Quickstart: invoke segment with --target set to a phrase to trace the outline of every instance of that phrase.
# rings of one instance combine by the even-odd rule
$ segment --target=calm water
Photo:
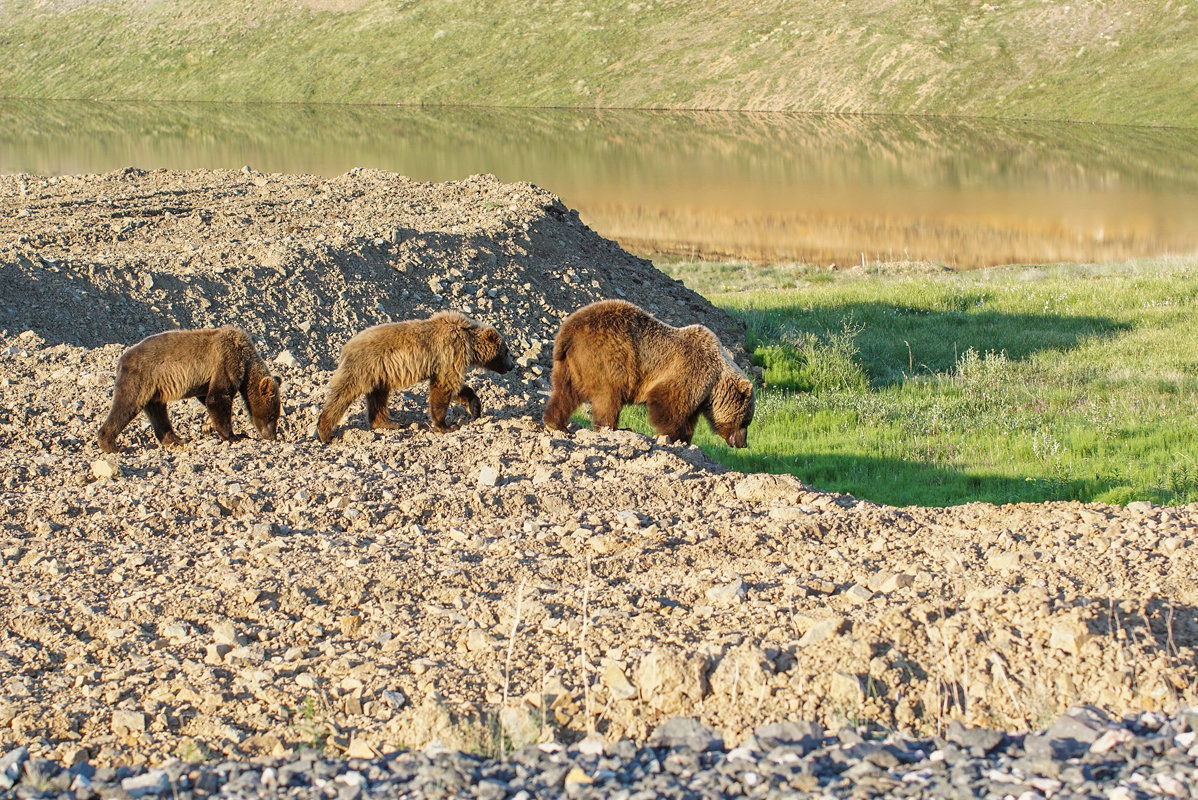
[[[558,194],[598,231],[637,251],[842,264],[905,258],[927,259],[958,267],[1198,254],[1198,131],[978,120],[622,111],[522,110],[314,106],[251,106],[0,101],[0,172],[81,173],[124,168],[239,168],[334,175],[356,166],[390,169],[422,180],[452,180],[487,171],[506,181],[529,180]]]

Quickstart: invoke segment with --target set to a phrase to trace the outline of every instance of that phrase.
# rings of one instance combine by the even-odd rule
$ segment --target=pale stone
[[[838,702],[850,708],[857,708],[864,700],[864,693],[862,689],[860,680],[857,675],[842,671],[835,671],[830,674],[829,699],[834,702]]]
[[[233,649],[228,644],[217,644],[213,643],[205,646],[205,650],[204,663],[212,665],[220,665],[224,663],[224,656]]]
[[[108,459],[101,458],[92,462],[91,469],[93,476],[98,479],[112,479],[117,477],[121,474],[118,466]]]
[[[800,505],[800,498],[809,490],[798,479],[788,475],[769,475],[762,474],[748,476],[738,481],[735,487],[735,494],[738,500],[762,502],[782,501],[791,506]]]
[[[467,650],[471,652],[480,652],[490,650],[493,644],[493,640],[491,636],[481,629],[475,628],[468,632],[466,642]]]
[[[498,717],[501,726],[514,749],[530,745],[535,744],[539,741],[542,728],[541,715],[540,711],[522,703],[517,706],[511,706],[500,709]]]
[[[1084,646],[1092,637],[1087,631],[1083,624],[1072,621],[1063,621],[1053,625],[1051,632],[1050,642],[1051,646],[1057,648],[1074,655],[1078,654]]]
[[[739,603],[743,602],[746,596],[746,587],[742,578],[739,577],[727,584],[710,588],[705,593],[706,598],[713,603],[726,605]]]
[[[498,485],[500,478],[500,474],[498,469],[492,466],[482,466],[479,471],[477,482],[479,487],[494,487]]]
[[[119,736],[125,736],[144,732],[147,726],[145,713],[118,709],[113,711],[111,724],[113,732]]]
[[[669,714],[681,713],[703,698],[705,688],[702,679],[704,663],[699,659],[692,657],[688,658],[675,651],[658,647],[643,658],[636,672],[635,680],[641,699],[659,711]]]
[[[712,670],[709,681],[712,694],[728,698],[757,698],[764,690],[768,691],[768,686],[773,674],[773,669],[764,651],[756,645],[745,643],[727,651]]]
[[[350,758],[369,759],[376,758],[379,754],[375,749],[364,741],[356,738],[351,740],[350,744],[346,751],[346,756]]]
[[[904,573],[880,572],[870,577],[866,583],[867,588],[874,592],[889,593],[904,588],[908,588],[914,585],[914,576]]]
[[[819,621],[809,627],[797,643],[801,647],[805,647],[822,642],[839,633],[844,623],[843,617],[833,617]]]
[[[854,584],[844,592],[844,596],[851,601],[857,604],[863,604],[867,602],[872,598],[873,594],[868,588],[859,584]]]
[[[615,700],[626,700],[637,696],[637,689],[630,683],[625,674],[622,662],[609,659],[604,659],[602,678]]]
[[[291,352],[290,350],[286,349],[278,354],[274,359],[274,363],[286,367],[293,368],[299,366],[299,362]]]
[[[245,644],[245,640],[240,635],[235,625],[230,621],[225,620],[213,623],[212,627],[213,631],[213,639],[215,643],[224,645],[237,646]]]

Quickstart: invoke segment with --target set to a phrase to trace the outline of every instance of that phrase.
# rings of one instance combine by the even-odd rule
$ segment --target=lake
[[[358,166],[386,169],[429,181],[457,180],[476,173],[492,173],[505,181],[531,181],[556,193],[598,232],[641,254],[670,253],[691,257],[838,264],[913,259],[967,268],[998,264],[1097,261],[1198,253],[1198,131],[975,119],[821,115],[418,107],[0,101],[0,172],[83,173],[124,168],[238,168],[247,164],[261,171],[336,175]]]

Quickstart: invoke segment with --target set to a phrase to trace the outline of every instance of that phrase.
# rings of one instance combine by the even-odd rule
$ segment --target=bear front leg
[[[618,429],[619,416],[623,405],[620,398],[614,392],[598,397],[592,398],[592,421],[594,429],[609,428],[613,430]]]
[[[100,427],[98,439],[98,445],[103,452],[110,453],[119,452],[120,449],[116,443],[116,438],[131,421],[136,417],[140,410],[134,393],[119,381],[114,392],[112,407],[107,417]]]
[[[233,435],[231,423],[232,405],[232,394],[227,390],[210,390],[207,395],[205,401],[214,430],[222,441],[229,442],[233,441]]]
[[[185,442],[173,429],[168,417],[166,404],[161,401],[152,401],[146,405],[144,411],[151,424],[154,434],[160,445],[165,448],[183,446]]]
[[[380,385],[367,394],[367,417],[372,428],[377,429],[396,429],[401,426],[389,416],[388,409],[390,390],[387,385]]]
[[[430,385],[429,394],[429,408],[430,418],[434,429],[439,432],[450,432],[461,426],[448,426],[446,419],[447,411],[457,392],[455,387],[447,387],[434,382]]]
[[[466,408],[472,420],[477,419],[482,415],[482,405],[480,400],[474,390],[468,386],[464,385],[459,389],[456,398],[456,402]]]
[[[660,436],[666,437],[668,441],[680,441],[689,444],[693,435],[698,416],[698,411],[693,412],[687,417],[685,408],[681,408],[683,400],[676,388],[669,385],[659,385],[648,393],[645,403],[650,423]]]

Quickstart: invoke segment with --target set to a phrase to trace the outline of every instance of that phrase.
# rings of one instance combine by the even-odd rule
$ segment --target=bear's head
[[[513,369],[515,364],[511,357],[508,347],[496,329],[492,327],[479,328],[475,338],[474,349],[475,354],[474,363],[482,366],[486,369],[501,374],[506,373]]]
[[[753,419],[755,408],[755,397],[752,383],[739,371],[729,365],[721,374],[711,394],[711,420],[717,434],[726,440],[729,446],[736,448],[747,448],[747,429]]]
[[[250,377],[245,388],[245,397],[252,421],[257,431],[264,440],[271,441],[276,440],[278,423],[281,412],[281,397],[280,392],[281,380],[267,375],[255,375]]]

